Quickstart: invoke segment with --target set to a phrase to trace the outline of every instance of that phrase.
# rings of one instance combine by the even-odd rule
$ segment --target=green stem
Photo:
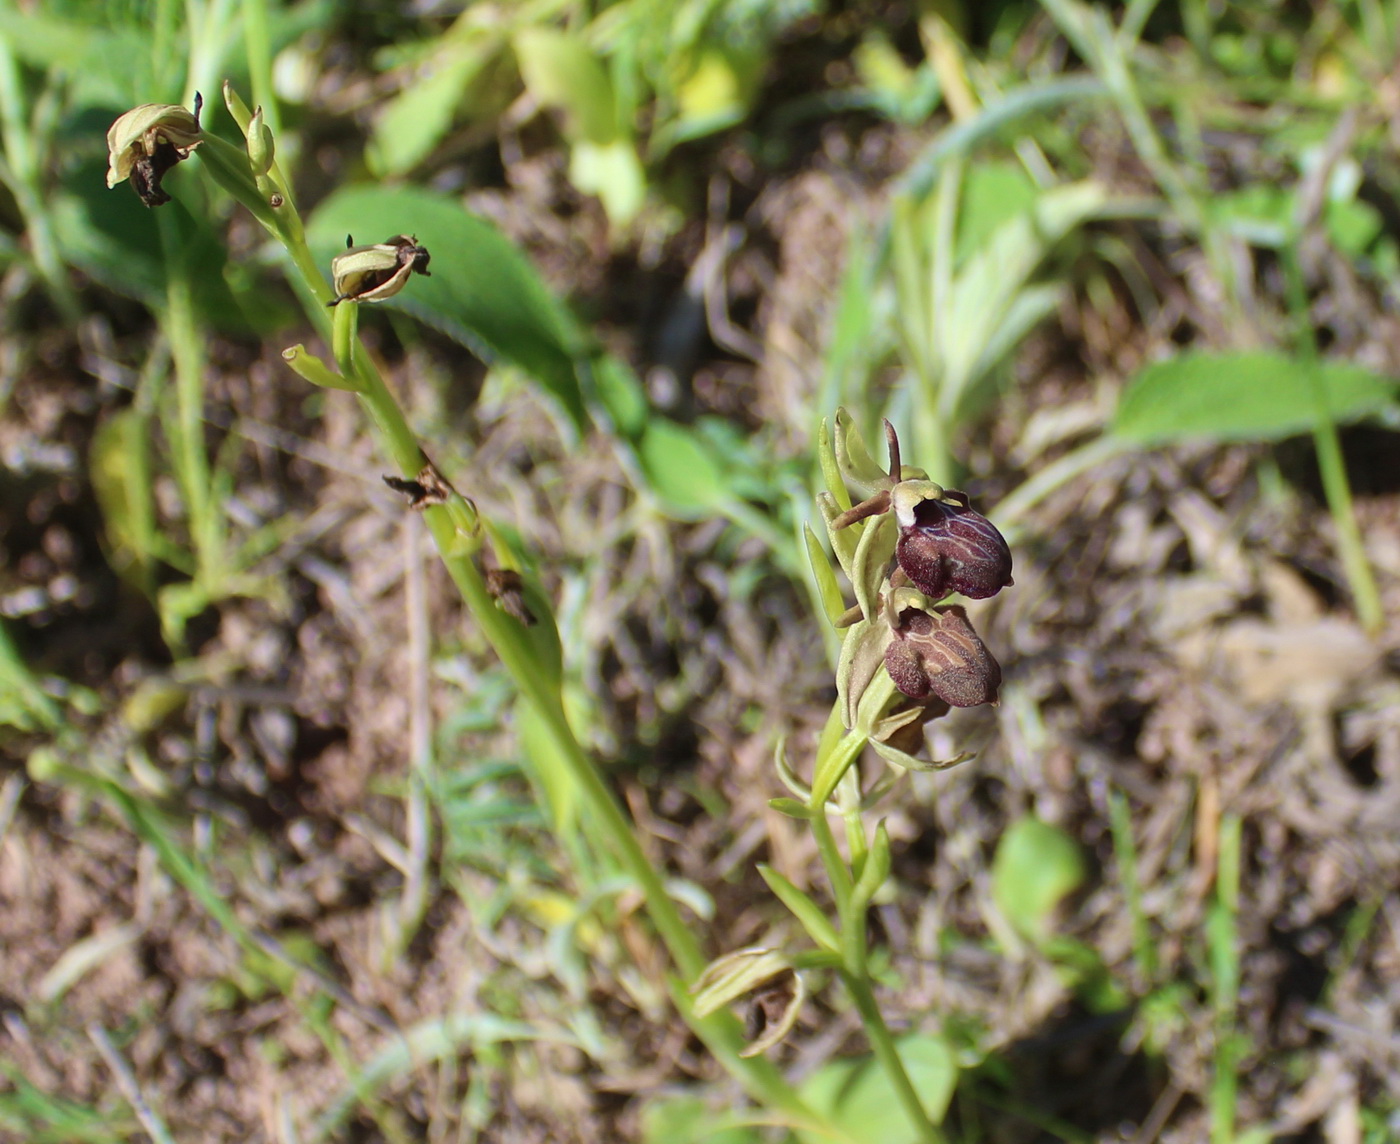
[[[1314,404],[1313,438],[1324,492],[1336,531],[1338,548],[1361,626],[1371,636],[1378,634],[1385,620],[1378,589],[1357,521],[1338,431],[1318,365],[1318,352],[1295,235],[1280,251],[1286,282],[1288,304],[1293,320],[1296,352],[1305,365]]]
[[[868,968],[863,965],[859,971],[843,968],[841,976],[853,999],[875,1056],[893,1085],[897,1097],[912,1125],[922,1138],[932,1144],[942,1144],[945,1139],[940,1127],[931,1121],[906,1071],[893,1037],[883,1019],[869,982]],[[864,928],[862,919],[862,946]]]
[[[728,1011],[697,1018],[683,985],[697,979],[705,964],[703,952],[666,889],[663,875],[642,850],[632,825],[595,764],[576,739],[566,717],[557,675],[541,658],[525,627],[497,607],[474,560],[462,551],[459,503],[428,507],[423,514],[445,566],[482,633],[547,732],[559,758],[563,760],[600,835],[607,838],[643,894],[649,916],[682,981],[671,990],[681,1016],[712,1053],[755,1099],[778,1112],[792,1125],[830,1136],[832,1127],[811,1112],[775,1066],[764,1058],[742,1058],[743,1030]],[[326,304],[334,296],[305,244],[303,229],[290,199],[274,211],[264,199],[252,178],[247,158],[232,146],[210,137],[199,152],[218,181],[251,208],[287,249],[300,274],[309,316],[323,330],[329,329],[334,356],[342,377],[356,385],[356,396],[377,429],[394,466],[406,477],[415,477],[427,461],[394,396],[357,341],[358,303],[344,302],[333,309],[328,323]]]
[[[427,508],[424,516],[447,569],[482,632],[527,702],[535,709],[578,788],[599,833],[608,839],[644,895],[649,915],[683,982],[697,979],[705,964],[704,954],[666,889],[662,873],[644,853],[631,825],[595,765],[581,747],[568,724],[558,687],[541,665],[523,627],[496,606],[473,559],[459,553],[459,532],[446,505]],[[396,466],[406,476],[416,475],[426,460],[394,397],[355,339],[358,304],[347,302],[334,308],[333,343],[339,370],[360,382],[359,400],[378,429]],[[793,1123],[811,1126],[819,1123],[772,1063],[762,1058],[740,1058],[744,1043],[738,1023],[727,1011],[699,1019],[690,1011],[688,994],[674,989],[676,1003],[688,1025],[754,1098],[790,1117]]]
[[[203,351],[195,320],[188,271],[174,217],[161,213],[157,219],[166,273],[166,310],[163,323],[170,345],[175,377],[176,413],[173,440],[176,474],[185,500],[196,563],[196,582],[208,587],[220,556],[219,527],[210,502],[211,478],[204,437]]]
[[[939,1128],[930,1120],[909,1077],[875,999],[871,985],[866,938],[867,900],[857,901],[853,876],[841,855],[826,813],[826,799],[831,790],[823,794],[815,789],[809,807],[817,812],[810,819],[817,848],[829,881],[840,924],[842,978],[850,992],[875,1056],[915,1130],[930,1144],[941,1144],[944,1138]],[[833,722],[839,727],[839,720],[834,711],[821,740],[814,774],[837,771],[829,786],[835,789],[854,780],[854,763],[867,741],[866,735],[852,731],[838,738],[831,733]],[[861,828],[861,850],[864,846],[864,834]]]

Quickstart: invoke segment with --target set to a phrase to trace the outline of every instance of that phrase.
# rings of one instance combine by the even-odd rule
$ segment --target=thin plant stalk
[[[858,898],[852,870],[861,868],[867,841],[859,816],[858,774],[855,763],[867,743],[867,736],[855,729],[838,737],[830,732],[841,727],[839,712],[835,708],[819,745],[815,774],[840,773],[836,783],[852,856],[849,868],[841,854],[825,810],[829,793],[815,788],[808,804],[812,831],[831,889],[840,925],[840,976],[852,999],[876,1059],[914,1129],[930,1144],[942,1144],[944,1134],[928,1115],[905,1068],[894,1039],[882,1015],[872,989],[866,935],[868,901]]]
[[[666,889],[663,877],[644,852],[631,825],[592,759],[585,753],[568,723],[558,685],[522,626],[497,607],[473,558],[463,552],[459,510],[448,504],[426,507],[423,516],[448,572],[481,631],[527,702],[535,709],[559,757],[566,764],[600,836],[606,839],[642,892],[649,915],[682,981],[694,981],[705,965],[703,952]],[[413,477],[428,463],[394,396],[360,344],[357,333],[358,305],[347,301],[332,312],[330,338],[338,370],[378,432],[381,443],[401,475]],[[738,1021],[726,1011],[697,1018],[684,988],[672,988],[672,996],[685,1022],[754,1098],[781,1114],[793,1125],[829,1133],[832,1128],[811,1112],[773,1064],[762,1057],[741,1058],[744,1042]],[[217,164],[219,181],[244,201],[239,191],[252,191],[254,212],[285,244],[309,294],[323,310],[312,319],[324,328],[324,307],[335,295],[312,259],[294,210],[271,212],[266,199],[231,146],[209,148],[198,153]]]
[[[1383,609],[1374,574],[1367,556],[1356,515],[1336,422],[1330,409],[1326,390],[1318,365],[1318,349],[1309,309],[1296,238],[1282,246],[1280,253],[1286,281],[1287,299],[1294,326],[1295,351],[1305,366],[1314,405],[1313,439],[1324,492],[1337,535],[1337,545],[1360,624],[1365,632],[1373,636],[1379,633],[1384,623]]]

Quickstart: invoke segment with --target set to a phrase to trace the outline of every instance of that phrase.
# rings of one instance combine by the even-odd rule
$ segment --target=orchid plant
[[[844,1140],[848,1133],[816,1114],[763,1055],[792,1030],[807,992],[803,970],[821,967],[837,972],[854,1003],[887,1079],[919,1139],[940,1140],[941,1109],[927,1108],[909,1077],[897,1045],[875,1001],[867,945],[867,910],[890,871],[890,843],[882,821],[869,831],[863,818],[903,770],[948,768],[970,756],[937,763],[924,758],[924,727],[952,709],[997,702],[1002,671],[951,594],[984,600],[1011,584],[1012,555],[997,528],[972,508],[966,494],[934,484],[923,470],[903,465],[896,431],[886,422],[889,467],[876,466],[846,411],[823,425],[819,448],[826,488],[817,498],[837,564],[834,568],[810,528],[806,543],[827,619],[843,633],[835,702],[807,780],[798,776],[780,744],[776,769],[792,796],[772,800],[776,809],[810,824],[829,880],[834,917],[775,870],[761,866],[762,876],[810,935],[814,948],[796,953],[761,948],[736,951],[709,963],[600,773],[569,727],[562,700],[560,650],[552,613],[539,586],[522,576],[495,530],[426,458],[395,399],[357,340],[358,305],[391,298],[428,269],[431,254],[409,234],[347,249],[333,261],[329,283],[310,254],[290,186],[275,162],[275,142],[259,108],[251,112],[226,85],[224,102],[245,138],[243,150],[207,132],[200,125],[200,109],[146,104],[120,116],[109,132],[109,187],[129,180],[147,207],[170,201],[162,180],[192,155],[285,246],[305,288],[312,324],[330,337],[334,368],[297,345],[283,354],[290,367],[308,382],[357,395],[400,473],[385,478],[424,518],[471,613],[529,703],[535,707],[590,809],[642,891],[652,923],[670,952],[675,972],[672,994],[681,1017],[759,1102],[789,1125]],[[863,790],[857,763],[868,745],[888,767]],[[844,820],[846,855],[838,847],[828,814]],[[747,999],[748,1025],[742,1030],[728,1010]],[[856,602],[846,607],[836,568],[848,579]],[[851,486],[865,494],[853,504]]]

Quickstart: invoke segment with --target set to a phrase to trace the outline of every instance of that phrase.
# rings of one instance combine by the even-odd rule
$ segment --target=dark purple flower
[[[885,665],[898,690],[910,698],[922,701],[935,697],[952,706],[967,707],[996,702],[1001,681],[1001,669],[975,632],[961,606],[946,606],[928,612],[912,607],[902,609],[884,658]]]
[[[986,517],[971,509],[967,496],[956,490],[941,490],[941,497],[920,496],[920,482],[906,482],[896,487],[893,495],[895,514],[900,529],[895,554],[901,569],[921,592],[935,601],[955,591],[971,599],[989,598],[1012,583],[1012,557],[1006,541]]]

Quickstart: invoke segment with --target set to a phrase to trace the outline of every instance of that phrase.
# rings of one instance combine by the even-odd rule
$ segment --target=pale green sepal
[[[832,523],[843,511],[829,493],[822,492],[817,495],[818,506],[826,525],[833,551],[843,571],[847,575],[848,579],[852,578],[852,564],[863,526],[854,526],[839,530],[832,527]]]
[[[840,471],[833,444],[831,426],[827,419],[823,417],[819,429],[817,452],[823,478],[827,491],[840,512],[850,508],[853,503]]]
[[[758,870],[773,893],[783,902],[813,940],[819,945],[833,952],[840,952],[839,936],[831,922],[811,898],[775,869],[765,864],[758,864]]]
[[[851,579],[857,602],[866,620],[877,618],[880,592],[889,561],[894,554],[895,541],[890,516],[886,514],[872,519],[865,524],[852,562]]]
[[[888,744],[872,738],[870,744],[881,758],[892,765],[903,770],[922,771],[939,771],[949,769],[976,757],[976,752],[964,752],[949,760],[937,760],[921,759],[910,755]]]
[[[863,689],[855,693],[857,695],[853,721],[855,730],[872,737],[880,732],[882,716],[897,692],[892,679],[887,671],[879,670],[883,665],[883,647],[877,668],[873,670]]]
[[[846,408],[842,407],[837,410],[835,421],[835,447],[836,459],[841,472],[847,479],[873,490],[888,478],[888,474],[882,466],[876,464],[867,449],[859,429]]]
[[[782,973],[792,972],[791,961],[779,951],[763,947],[751,947],[725,954],[709,963],[691,987],[693,1012],[697,1017],[704,1018],[738,999]]]
[[[846,610],[843,596],[833,568],[818,538],[809,525],[803,524],[803,535],[814,581],[827,619],[834,626],[838,626],[838,622]]]

